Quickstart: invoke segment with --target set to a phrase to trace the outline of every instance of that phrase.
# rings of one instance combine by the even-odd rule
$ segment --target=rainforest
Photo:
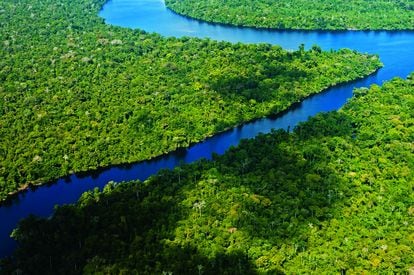
[[[352,0],[348,1],[334,0],[318,0],[314,1],[304,0],[297,0],[293,1],[285,0],[272,1],[268,0],[256,0],[252,1],[236,0],[166,0],[166,4],[177,13],[195,18],[218,23],[266,28],[288,29],[321,30],[414,30],[414,0],[377,0],[373,1],[363,0]]]
[[[8,194],[32,184],[36,184],[75,172],[90,170],[105,166],[148,159],[200,140],[246,121],[277,113],[306,97],[336,84],[365,76],[381,67],[378,57],[345,50],[334,52],[323,52],[316,46],[306,52],[302,47],[293,52],[265,44],[255,45],[233,44],[208,40],[164,38],[157,35],[105,25],[97,15],[101,2],[91,1],[58,2],[54,1],[7,1],[2,4],[4,9],[0,16],[3,45],[0,76],[2,100],[0,124],[1,142],[0,198],[5,199]]]
[[[226,153],[161,171],[142,181],[108,182],[104,188],[87,191],[71,204],[56,206],[50,217],[26,216],[7,233],[17,242],[10,249],[4,236],[0,236],[0,274],[149,274],[364,273],[405,273],[414,271],[414,146],[414,74],[355,90],[353,97],[339,110],[315,115],[306,121],[247,140],[229,148]],[[375,51],[365,52],[345,48],[331,49],[299,42],[294,50],[267,43],[235,43],[195,37],[167,37],[141,29],[107,24],[99,15],[105,0],[68,1],[6,0],[0,3],[0,208],[0,219],[5,227],[9,220],[1,215],[25,201],[25,190],[79,173],[85,175],[104,168],[160,158],[177,149],[183,150],[208,138],[268,116],[280,116],[300,108],[303,100],[368,76],[381,78],[382,58]],[[354,1],[326,7],[327,3],[295,0],[291,5],[276,3],[195,2],[166,0],[166,5],[177,13],[211,22],[276,29],[324,29],[407,30],[413,23],[411,1],[362,3]],[[132,0],[111,0],[122,5]]]
[[[27,218],[12,235],[20,242],[15,261],[4,269],[12,271],[17,267],[40,274],[83,273],[116,274],[122,273],[159,274],[165,272],[192,274],[200,272],[207,274],[302,273],[403,273],[411,267],[414,260],[414,203],[413,182],[414,158],[413,137],[414,77],[407,80],[395,79],[383,86],[357,90],[354,98],[342,109],[337,112],[321,114],[300,125],[291,133],[281,130],[249,140],[210,161],[203,161],[164,171],[144,182],[109,183],[102,192],[95,190],[84,193],[76,204],[57,208],[51,219]]]

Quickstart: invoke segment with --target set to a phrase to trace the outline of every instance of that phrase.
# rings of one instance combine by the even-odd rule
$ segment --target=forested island
[[[204,139],[228,128],[256,118],[278,113],[311,94],[319,92],[333,85],[363,77],[377,70],[382,65],[378,57],[347,50],[323,52],[317,45],[306,51],[302,45],[295,51],[288,51],[268,44],[248,45],[188,38],[164,38],[156,34],[106,25],[97,14],[105,0],[44,1],[36,0],[15,1],[5,0],[0,3],[0,137],[0,201],[17,190],[76,172],[117,164],[134,162],[151,158]]]
[[[268,0],[245,1],[241,0],[165,0],[167,6],[175,12],[187,16],[211,22],[253,27],[284,29],[309,30],[414,30],[414,0],[377,0],[373,1],[361,0],[351,0],[347,1],[335,0],[280,0],[276,1]]]
[[[356,90],[354,98],[339,111],[321,114],[298,126],[290,133],[280,130],[245,141],[222,156],[216,156],[213,161],[202,161],[162,172],[144,182],[109,183],[102,192],[96,190],[84,193],[77,204],[58,207],[50,220],[30,217],[23,221],[12,235],[21,245],[14,255],[14,261],[3,261],[3,272],[31,270],[30,274],[121,274],[252,274],[285,273],[370,274],[407,273],[414,263],[414,147],[414,115],[414,74],[407,79],[395,79],[383,85]]]

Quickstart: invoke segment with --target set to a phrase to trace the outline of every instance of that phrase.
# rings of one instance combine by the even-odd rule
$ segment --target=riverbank
[[[135,162],[113,164],[106,166],[80,171],[71,171],[68,175],[63,175],[60,179],[63,180],[68,179],[71,175],[80,176],[99,174],[106,170],[113,168],[118,168],[129,167],[132,165],[138,165],[143,162],[154,161],[164,158],[168,155],[184,150],[195,145],[195,144],[204,142],[213,136],[219,135],[240,127],[246,124],[250,124],[266,117],[270,117],[274,119],[280,117],[289,112],[297,108],[303,101],[299,101],[294,103],[286,108],[274,113],[271,113],[264,117],[256,118],[249,120],[231,127],[226,128],[219,132],[207,136],[201,140],[191,142],[188,146],[176,148],[169,152],[166,152],[160,155],[152,156],[147,159],[141,161]],[[59,179],[51,179],[45,183],[40,180],[34,182],[26,183],[17,190],[13,192],[8,193],[7,197],[0,200],[0,207],[3,205],[7,205],[11,203],[23,193],[29,190],[35,191],[36,189],[45,185],[50,185],[56,183]],[[321,94],[333,87],[350,83],[354,83],[357,81],[377,72],[381,68],[379,67],[373,71],[368,73],[360,78],[344,82],[333,84],[329,87],[327,87],[320,91],[315,92],[304,98],[302,100],[309,98],[317,94]]]

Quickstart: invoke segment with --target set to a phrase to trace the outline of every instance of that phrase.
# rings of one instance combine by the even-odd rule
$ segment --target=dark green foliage
[[[414,263],[414,152],[412,142],[414,138],[414,80],[410,80],[394,79],[381,88],[377,86],[357,91],[356,96],[340,111],[319,115],[300,125],[290,134],[280,130],[248,140],[212,161],[202,161],[160,173],[144,182],[111,183],[101,192],[95,190],[83,194],[76,205],[58,207],[51,219],[27,218],[13,234],[20,244],[13,261],[4,261],[3,268],[6,273],[18,268],[33,274],[123,273],[160,274],[165,271],[177,274],[247,274],[251,273],[326,274],[368,274],[407,273]]]
[[[178,13],[211,22],[223,23],[242,26],[283,29],[326,30],[389,30],[414,29],[414,0],[351,0],[347,1],[337,0],[258,0],[252,1],[230,0],[166,0],[167,6]]]
[[[97,14],[104,1],[100,0],[25,0],[19,1],[5,0],[0,3],[0,200],[18,189],[73,173],[110,165],[140,161],[183,147],[248,120],[279,112],[305,97],[338,83],[364,76],[376,70],[381,64],[376,56],[363,55],[349,50],[334,52],[304,51],[290,52],[268,45],[246,45],[187,38],[180,39],[166,38],[140,31],[107,26]]]

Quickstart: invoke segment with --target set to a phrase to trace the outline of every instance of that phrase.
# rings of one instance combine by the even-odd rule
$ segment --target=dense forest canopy
[[[166,5],[177,13],[211,22],[215,22],[243,26],[284,29],[330,30],[414,30],[414,0],[408,0],[314,0],[255,0],[251,1],[241,0],[166,0]]]
[[[2,0],[0,7],[0,200],[28,183],[39,183],[75,172],[116,164],[133,162],[150,158],[203,139],[218,132],[246,121],[282,111],[307,96],[341,82],[348,81],[371,74],[382,65],[377,57],[346,50],[323,52],[316,46],[307,52],[301,47],[296,51],[286,51],[268,44],[246,45],[187,38],[166,38],[140,31],[108,26],[97,15],[104,0],[20,0]]]
[[[406,80],[395,79],[383,85],[357,90],[354,98],[337,112],[321,114],[300,125],[291,133],[280,130],[245,141],[222,156],[216,156],[213,161],[203,161],[164,171],[144,182],[109,183],[101,193],[98,189],[83,194],[77,204],[58,207],[52,219],[27,218],[13,234],[21,246],[14,255],[14,261],[3,261],[3,271],[7,273],[17,269],[35,274],[119,273],[162,274],[252,274],[256,273],[343,274],[403,274],[413,267],[414,259],[414,116],[414,74]]]

